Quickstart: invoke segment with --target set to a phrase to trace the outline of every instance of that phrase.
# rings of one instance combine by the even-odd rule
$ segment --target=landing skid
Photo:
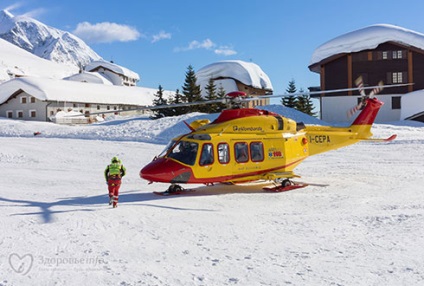
[[[294,182],[288,179],[286,179],[282,181],[280,185],[277,185],[273,187],[264,187],[263,190],[269,192],[284,192],[300,188],[303,188],[309,185],[305,183],[300,183]]]
[[[159,192],[157,191],[153,192],[154,194],[164,196],[179,195],[187,193],[190,193],[196,191],[193,189],[185,189],[179,185],[175,184],[173,184],[165,191]]]

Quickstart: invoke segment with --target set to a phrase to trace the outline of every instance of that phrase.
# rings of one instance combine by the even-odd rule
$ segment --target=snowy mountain
[[[94,60],[99,60],[102,58],[96,53],[86,44],[82,40],[68,32],[63,31],[46,25],[34,19],[24,16],[15,16],[8,11],[2,10],[0,13],[0,37],[17,46],[42,58],[59,63],[78,66],[82,64],[84,65]]]
[[[0,83],[8,80],[17,76],[34,76],[57,79],[61,79],[67,76],[69,76],[78,72],[78,67],[66,65],[41,58],[14,45],[0,38]]]

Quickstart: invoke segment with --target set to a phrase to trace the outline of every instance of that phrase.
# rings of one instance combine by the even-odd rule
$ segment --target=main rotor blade
[[[225,97],[220,99],[191,102],[187,103],[169,104],[153,106],[142,106],[130,109],[124,110],[118,110],[90,113],[89,116],[93,115],[115,113],[131,111],[156,110],[174,108],[191,106],[208,104],[221,103],[225,104],[225,103],[233,101],[240,102],[246,102],[260,99],[273,98],[280,98],[284,97],[288,95],[293,96],[308,95],[325,94],[345,92],[352,91],[361,90],[358,88],[345,88],[343,89],[329,90],[325,91],[305,92],[301,92],[282,95],[257,95],[245,97]],[[376,89],[396,87],[400,87],[404,86],[413,85],[413,83],[409,84],[404,84],[386,85],[382,86],[380,85],[374,86],[364,87],[360,88],[364,90],[372,89]],[[70,115],[66,117],[84,116],[84,113],[79,115]]]
[[[290,96],[307,95],[312,95],[325,94],[336,93],[352,91],[360,90],[360,88],[343,88],[345,89],[326,90],[322,91],[306,92],[301,92],[293,93],[282,95],[265,95],[255,96],[257,100],[257,98],[267,98],[284,97],[290,95]],[[400,87],[412,85],[415,83],[406,83],[408,84],[404,84],[384,85],[383,86],[379,85],[374,86],[362,87],[361,89],[365,90],[374,89],[387,88]]]

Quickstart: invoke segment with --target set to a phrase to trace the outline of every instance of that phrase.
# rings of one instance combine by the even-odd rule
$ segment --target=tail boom
[[[371,132],[371,128],[383,103],[375,98],[368,98],[366,101],[365,107],[354,121],[351,126],[347,127],[314,126],[306,126],[306,133],[308,137],[309,149],[309,155],[313,155],[351,145],[363,140],[376,141],[380,139],[371,139],[372,134]],[[392,136],[387,139],[382,141],[392,141],[396,136]]]

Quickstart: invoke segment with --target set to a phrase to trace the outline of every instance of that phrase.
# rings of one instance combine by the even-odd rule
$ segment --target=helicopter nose
[[[190,178],[193,178],[191,168],[183,165],[173,160],[166,158],[158,158],[147,165],[141,169],[140,173],[140,177],[148,181],[152,182],[175,183],[186,183],[190,181]]]

